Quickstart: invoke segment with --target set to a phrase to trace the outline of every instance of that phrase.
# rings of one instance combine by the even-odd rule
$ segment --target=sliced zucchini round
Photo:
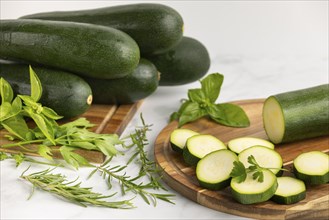
[[[239,137],[241,138],[236,138],[229,141],[228,144],[228,148],[232,151],[238,154],[242,151],[250,147],[258,145],[261,146],[267,147],[271,149],[274,149],[274,144],[266,140],[260,138],[250,137]]]
[[[263,171],[264,178],[263,183],[253,179],[252,172],[248,173],[246,178],[244,182],[239,183],[238,177],[233,177],[230,184],[233,198],[240,203],[245,204],[251,204],[263,202],[269,200],[273,196],[277,189],[278,185],[276,176],[269,170],[265,169]]]
[[[196,170],[196,176],[199,182],[200,186],[208,189],[215,190],[219,190],[226,187],[230,185],[230,174],[234,166],[233,162],[238,160],[237,155],[232,151],[225,149],[221,149],[223,150],[218,150],[210,153],[205,156],[197,163]]]
[[[198,133],[189,129],[181,128],[177,128],[171,133],[170,138],[170,144],[173,150],[177,152],[182,153],[186,143],[186,140],[190,137],[198,134]]]
[[[301,180],[308,184],[313,185],[323,184],[329,182],[329,155],[324,153],[320,151],[311,151],[309,152],[303,153],[296,157],[293,163],[294,167],[294,172],[296,177]]]
[[[306,188],[304,182],[298,179],[291,177],[286,176],[284,177],[278,177],[277,179],[278,183],[278,187],[274,195],[271,199],[273,201],[280,204],[291,204],[296,203],[306,198]]]
[[[210,153],[217,150],[223,149],[227,149],[226,145],[221,141],[217,138],[211,135],[207,134],[198,134],[200,135],[195,135],[187,139],[186,144],[186,146],[183,151],[183,157],[185,162],[190,165],[196,166],[199,160],[209,153]]]
[[[279,153],[278,154],[275,150],[262,146],[253,146],[242,151],[238,156],[239,160],[243,163],[246,168],[250,166],[248,159],[249,156],[253,155],[256,161],[259,165],[260,166],[264,168],[269,168],[275,175],[279,175],[283,172],[280,172],[283,164],[282,158]]]

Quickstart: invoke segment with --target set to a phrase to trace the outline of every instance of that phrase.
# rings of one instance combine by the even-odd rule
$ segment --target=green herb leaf
[[[206,109],[202,108],[201,108],[199,104],[194,102],[189,102],[186,106],[179,119],[179,127],[189,122],[194,121],[206,115],[207,114]]]
[[[8,159],[8,155],[6,153],[2,152],[0,152],[0,161],[7,159]]]
[[[188,95],[189,99],[193,102],[201,103],[205,102],[206,96],[202,89],[189,89],[188,91]]]
[[[12,105],[8,102],[2,102],[0,106],[0,121],[6,120],[6,119],[10,117],[10,114],[12,109]]]
[[[230,174],[230,175],[232,178],[236,178],[238,183],[240,183],[244,181],[245,181],[245,180],[247,176],[247,172],[245,167],[243,163],[239,161],[234,161],[234,166]]]
[[[13,92],[12,88],[8,82],[3,78],[1,76],[0,81],[0,94],[2,103],[6,102],[11,103],[13,99]]]
[[[51,148],[45,145],[38,145],[38,151],[37,151],[39,155],[48,160],[53,160],[52,157]]]
[[[31,98],[36,102],[41,98],[42,94],[42,86],[40,81],[37,75],[34,71],[30,65],[29,67],[30,78],[31,88]]]
[[[170,117],[170,121],[177,120],[179,120],[179,116],[180,117],[182,113],[189,104],[192,101],[187,101],[185,99],[177,112],[173,112]]]
[[[33,120],[36,124],[40,130],[50,142],[54,145],[56,145],[56,143],[54,139],[54,136],[52,131],[47,124],[45,120],[41,115],[32,112],[28,114]]]
[[[112,143],[102,140],[97,140],[96,139],[95,144],[100,151],[107,156],[113,156],[117,154],[118,152],[114,145]]]
[[[227,126],[238,127],[248,127],[250,124],[248,117],[242,108],[236,105],[228,103],[224,103],[226,104],[218,104],[216,105],[217,113],[216,112],[212,112],[210,113],[210,117],[214,120],[219,123]]]
[[[179,121],[179,127],[189,122],[195,121],[201,117],[206,116],[210,116],[210,119],[218,123],[226,126],[239,127],[246,127],[250,125],[249,120],[243,109],[236,105],[232,104],[215,104],[215,102],[218,98],[224,78],[221,74],[217,73],[213,73],[201,80],[201,88],[193,89],[188,90],[188,99],[182,104],[177,112],[172,113],[170,117],[170,121],[177,120]]]
[[[55,111],[50,108],[44,106],[42,109],[41,113],[42,111],[42,115],[43,114],[48,118],[55,120],[59,120],[59,119],[63,118],[63,116],[59,116]]]
[[[24,163],[25,157],[23,153],[21,153],[13,155],[13,158],[16,162],[16,167],[18,167],[23,161]]]
[[[73,148],[65,146],[61,146],[60,148],[60,152],[63,158],[67,163],[71,165],[75,168],[77,169],[78,167],[82,165],[83,166],[91,166],[91,165],[85,158],[78,154],[73,152],[76,149],[74,148]]]
[[[1,122],[2,125],[7,131],[21,140],[26,140],[26,135],[29,131],[29,129],[22,115],[21,116],[20,114],[13,117],[11,117]]]
[[[201,88],[205,95],[209,100],[212,103],[214,103],[217,99],[220,93],[220,90],[223,82],[224,76],[218,73],[214,73],[209,75],[200,81],[202,86]]]

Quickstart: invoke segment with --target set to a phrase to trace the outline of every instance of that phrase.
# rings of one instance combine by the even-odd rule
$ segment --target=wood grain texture
[[[163,170],[163,177],[165,182],[172,188],[186,197],[204,206],[223,212],[240,216],[261,219],[329,219],[329,184],[325,184],[317,186],[308,186],[306,199],[295,204],[287,205],[280,205],[270,201],[258,204],[247,205],[243,205],[235,201],[231,196],[230,187],[220,191],[212,191],[200,187],[195,175],[195,168],[187,165],[180,154],[172,150],[170,146],[169,139],[170,134],[178,125],[176,120],[164,128],[159,134],[156,140],[154,150],[155,159],[157,163]],[[203,134],[210,134],[215,136],[225,143],[234,138],[245,136],[257,137],[267,139],[263,126],[261,113],[264,100],[248,100],[235,102],[245,110],[251,122],[251,126],[247,128],[232,128],[219,125],[205,118],[200,119],[194,122],[182,126]],[[292,160],[301,153],[313,150],[319,150],[325,152],[329,152],[329,137],[325,136],[287,144],[276,145],[276,150],[282,156],[285,168],[292,169]],[[291,175],[287,173],[283,175]]]
[[[83,117],[87,118],[90,122],[96,125],[96,126],[90,129],[96,133],[101,133],[116,134],[121,135],[124,130],[135,113],[141,105],[142,101],[136,103],[127,105],[92,105],[89,110],[80,116],[78,117]],[[98,151],[76,150],[75,152],[85,157],[88,161],[96,163],[103,163],[105,158],[104,154]],[[11,153],[17,153],[21,152],[28,155],[34,156],[38,156],[37,154],[33,153],[23,150],[19,147],[14,147],[9,149],[5,149],[0,147],[0,151]],[[4,136],[7,133],[3,128],[0,132],[0,146],[13,142],[7,140]],[[60,154],[54,150],[53,155],[56,158],[61,158]],[[29,145],[28,148],[32,150],[38,149],[33,145]],[[63,123],[74,120],[75,119],[69,120],[63,120],[59,121],[60,124]]]

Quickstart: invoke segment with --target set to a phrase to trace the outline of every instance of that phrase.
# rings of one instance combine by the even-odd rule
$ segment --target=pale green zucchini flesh
[[[246,180],[240,183],[239,182],[237,177],[232,178],[230,185],[233,198],[238,202],[242,204],[253,204],[263,202],[269,200],[273,196],[277,189],[278,185],[276,176],[269,170],[263,170],[264,178],[264,182],[259,182],[258,180],[254,180],[252,176],[253,173],[248,173]]]
[[[280,154],[274,150],[263,146],[254,146],[244,150],[238,155],[239,161],[243,163],[246,168],[250,166],[248,159],[249,156],[253,155],[255,159],[259,165],[260,166],[264,168],[268,168],[270,170],[276,175],[282,174],[280,173],[281,169],[283,165],[283,163],[282,158]]]
[[[228,148],[232,151],[238,154],[242,151],[250,147],[258,145],[270,148],[270,149],[274,149],[274,144],[266,140],[260,138],[250,137],[238,137],[240,138],[235,138],[230,140],[228,143]]]
[[[280,204],[291,204],[296,203],[306,198],[306,188],[304,182],[298,179],[292,177],[286,176],[284,177],[278,177],[277,179],[278,183],[278,187],[274,195],[271,199],[273,201]]]
[[[200,135],[195,135],[187,139],[186,144],[186,146],[183,151],[183,156],[184,160],[187,164],[196,166],[199,160],[209,153],[210,153],[217,150],[223,149],[227,149],[226,145],[220,140],[214,136],[206,134],[198,134]]]
[[[170,138],[170,144],[172,148],[174,151],[182,153],[183,152],[183,148],[185,147],[187,139],[192,136],[197,135],[198,133],[189,129],[181,128],[177,128],[171,133]]]
[[[233,162],[238,160],[237,155],[231,151],[226,149],[222,149],[209,153],[198,162],[196,168],[196,176],[198,180],[200,185],[205,188],[213,190],[219,190],[230,185],[230,174],[234,166]]]
[[[329,182],[329,155],[319,151],[311,151],[304,153],[300,154],[297,158],[295,158],[293,163],[295,176],[299,179],[303,180],[304,182],[308,184],[313,185],[323,184]]]
[[[329,103],[329,84],[320,85],[320,86],[288,92],[275,95],[269,97],[265,100],[262,114],[264,127],[267,135],[271,142],[275,144],[291,142],[325,135],[329,135],[329,113],[328,109]]]

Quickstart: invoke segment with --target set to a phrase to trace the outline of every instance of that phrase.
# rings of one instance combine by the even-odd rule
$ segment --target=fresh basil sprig
[[[180,126],[198,119],[205,116],[209,116],[213,120],[218,123],[226,126],[237,127],[248,127],[250,124],[248,117],[242,108],[237,105],[229,103],[217,104],[215,102],[219,96],[224,77],[222,74],[214,73],[209,75],[200,81],[201,85],[201,88],[191,89],[188,90],[188,99],[184,101],[177,112],[172,113],[170,117],[170,121],[178,120]]]

